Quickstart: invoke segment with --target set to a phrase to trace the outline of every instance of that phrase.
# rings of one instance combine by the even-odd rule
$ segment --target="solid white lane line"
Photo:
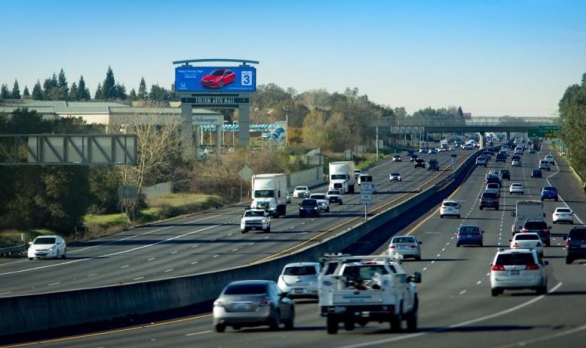
[[[185,336],[192,336],[204,334],[210,333],[213,331],[211,330],[208,330],[204,331],[198,332],[186,334]]]

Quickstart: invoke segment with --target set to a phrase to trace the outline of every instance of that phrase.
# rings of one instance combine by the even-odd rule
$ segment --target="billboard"
[[[175,68],[175,92],[256,92],[256,68],[249,66],[225,67],[206,67],[180,66]]]

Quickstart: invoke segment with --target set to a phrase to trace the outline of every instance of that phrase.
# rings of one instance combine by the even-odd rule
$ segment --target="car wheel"
[[[355,328],[355,322],[352,320],[348,320],[344,322],[344,329],[347,331],[353,331]]]
[[[294,328],[295,312],[294,306],[292,306],[291,309],[290,317],[289,318],[285,323],[285,327],[287,330],[291,330]]]
[[[241,230],[241,233],[244,234],[246,233],[246,230]]]
[[[494,288],[492,289],[491,290],[491,295],[494,297],[498,296],[501,292],[499,289]]]
[[[483,247],[483,243],[480,243],[479,246],[482,247]]]
[[[275,331],[279,330],[281,323],[280,313],[278,312],[276,312],[274,316],[271,320],[269,324],[271,330]]]
[[[326,211],[326,212],[330,212],[329,206]]]
[[[553,221],[553,224],[556,224],[557,222],[558,221]]]
[[[443,218],[443,215],[440,215],[440,218]]]
[[[29,260],[33,260],[33,258],[28,258]]]
[[[327,330],[328,334],[336,334],[338,331],[338,323],[335,319],[331,317],[327,317]]]
[[[569,257],[566,257],[565,262],[567,264],[571,264],[573,263],[573,259]]]
[[[480,208],[478,209],[483,210],[483,207],[481,206],[478,207]]]
[[[241,326],[235,325],[231,327],[235,330],[240,330],[241,328]]]
[[[417,330],[418,324],[418,299],[417,295],[415,295],[413,308],[411,312],[406,316],[407,330],[410,332],[414,332]]]
[[[460,247],[460,244],[458,243],[457,242],[456,247]]]
[[[265,231],[266,233],[270,233],[271,232],[270,225]]]
[[[392,315],[390,321],[390,331],[396,333],[401,332],[402,328],[402,320],[403,322],[402,313],[402,304],[400,304],[399,311],[399,313],[395,315]]]
[[[66,259],[66,256],[67,250],[66,248],[61,256],[62,259]]]
[[[542,295],[547,293],[547,287],[545,286],[543,286],[536,289],[538,295]]]
[[[339,205],[343,205],[343,203],[344,202],[340,201]]]
[[[221,333],[225,332],[226,326],[223,324],[222,324],[219,323],[215,325],[215,331],[219,333]]]
[[[460,219],[462,217],[459,215],[457,215],[457,218]]]

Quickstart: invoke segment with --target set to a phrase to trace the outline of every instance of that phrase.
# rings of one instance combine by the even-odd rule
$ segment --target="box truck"
[[[277,217],[286,215],[286,210],[288,190],[287,185],[287,175],[283,173],[279,174],[261,174],[252,176],[252,196],[253,200],[251,204],[250,208],[255,209],[263,209],[269,212],[273,217]]]
[[[329,190],[338,190],[344,193],[355,193],[355,184],[356,180],[354,175],[355,171],[354,161],[341,161],[339,162],[330,162],[329,167]]]

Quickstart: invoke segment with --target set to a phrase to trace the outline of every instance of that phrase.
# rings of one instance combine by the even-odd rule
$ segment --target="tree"
[[[58,84],[57,86],[59,90],[59,99],[57,100],[68,100],[69,96],[69,89],[67,80],[63,69],[61,69],[59,75],[58,80]]]
[[[571,165],[579,174],[581,178],[586,178],[586,139],[582,133],[586,127],[586,73],[583,73],[581,86],[576,84],[568,87],[559,103],[560,121],[560,136],[563,141],[568,144]]]
[[[81,76],[78,85],[78,94],[76,98],[76,100],[83,101],[87,101],[91,99],[90,91],[89,90],[86,86],[83,76]]]
[[[101,99],[106,101],[110,101],[114,100],[118,97],[118,93],[116,89],[117,86],[115,81],[114,74],[110,66],[109,65],[107,72],[106,77],[102,85],[101,90]]]
[[[5,99],[10,99],[11,94],[9,90],[8,91],[8,87],[6,84],[2,84],[2,85],[0,88],[0,99],[7,100]]]
[[[32,95],[32,99],[35,100],[43,100],[43,93],[40,82],[41,81],[37,80],[37,83],[34,85]]]
[[[140,83],[137,97],[142,100],[147,100],[149,97],[149,95],[147,91],[146,82],[145,83],[144,77],[142,77]]]
[[[11,98],[14,99],[21,99],[21,97],[19,85],[17,80],[15,80],[11,94]]]
[[[79,91],[76,83],[74,82],[73,82],[70,90],[68,100],[72,100],[74,101],[78,100]]]
[[[23,98],[30,98],[30,94],[29,90],[27,86],[25,86],[25,88],[23,92]]]
[[[96,100],[101,100],[102,98],[103,93],[102,92],[102,87],[100,83],[98,83],[98,86],[97,86],[94,98]]]
[[[138,99],[135,89],[133,88],[130,93],[128,98],[132,101],[134,101]]]
[[[170,180],[177,174],[177,169],[182,160],[182,152],[180,144],[180,123],[170,118],[158,120],[153,120],[148,116],[136,115],[120,118],[120,125],[112,125],[112,129],[120,129],[123,123],[127,125],[129,130],[137,135],[138,142],[137,146],[138,157],[136,166],[123,166],[119,167],[122,185],[133,185],[137,187],[139,195],[142,191],[143,187]],[[130,219],[133,213],[140,203],[139,197],[128,201],[123,205]]]
[[[52,78],[50,78],[46,79],[43,85],[44,92],[43,93],[43,99],[46,100],[59,100],[60,96],[60,92],[58,88],[58,82],[57,77],[55,73],[53,73]]]

